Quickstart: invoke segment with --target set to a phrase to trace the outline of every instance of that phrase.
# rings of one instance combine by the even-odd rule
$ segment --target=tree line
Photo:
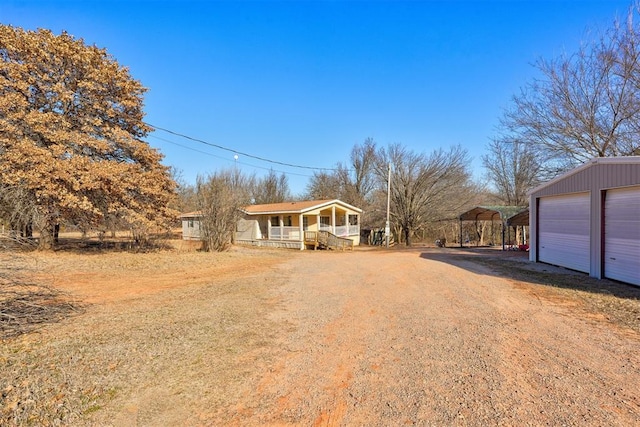
[[[392,180],[390,188],[390,217],[396,234],[404,244],[410,245],[415,234],[437,221],[455,219],[461,208],[469,205],[477,193],[477,187],[472,182],[470,170],[470,159],[466,150],[458,146],[445,150],[440,149],[428,154],[414,152],[399,144],[392,144],[387,147],[380,147],[370,138],[359,144],[355,144],[351,151],[349,164],[338,163],[332,171],[315,172],[310,181],[304,194],[298,195],[296,199],[313,200],[338,199],[362,209],[361,228],[370,229],[379,228],[385,224],[388,186],[388,167],[392,170]],[[253,204],[277,203],[292,199],[286,176],[272,171],[262,178],[244,174],[236,169],[215,172],[207,177],[199,177],[195,186],[181,185],[180,190],[183,211],[198,210],[204,215],[201,224],[206,247],[217,250],[224,249],[231,243],[241,207]]]
[[[337,163],[333,170],[313,173],[304,195],[291,195],[286,176],[272,171],[264,177],[247,176],[235,169],[218,171],[197,179],[195,185],[184,184],[176,173],[162,164],[163,156],[143,140],[153,130],[143,122],[143,97],[146,89],[104,49],[88,45],[66,33],[55,35],[47,30],[28,31],[0,24],[0,219],[16,232],[27,237],[36,229],[40,249],[54,248],[60,224],[69,224],[83,231],[128,229],[139,242],[174,226],[179,211],[200,210],[213,220],[205,229],[207,250],[225,250],[232,241],[234,222],[242,205],[281,202],[292,198],[339,199],[363,209],[362,228],[379,228],[385,224],[389,168],[391,168],[390,204],[391,224],[397,238],[409,246],[416,235],[435,235],[468,206],[480,204],[528,205],[527,193],[535,186],[593,157],[640,155],[640,33],[634,20],[639,9],[631,6],[625,20],[616,20],[606,31],[589,33],[577,51],[549,59],[539,58],[533,65],[538,76],[525,83],[501,115],[499,127],[482,157],[485,179],[477,183],[472,176],[468,152],[459,146],[418,153],[398,143],[381,146],[370,138],[353,146],[347,163]]]

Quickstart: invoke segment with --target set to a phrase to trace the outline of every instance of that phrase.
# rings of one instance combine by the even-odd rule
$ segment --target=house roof
[[[179,215],[179,218],[183,219],[184,218],[195,218],[203,216],[201,211],[194,211],[192,212],[184,213]]]
[[[336,199],[330,200],[320,200],[300,201],[277,203],[270,204],[252,205],[240,209],[248,215],[275,214],[279,214],[290,213],[299,214],[329,206],[336,204],[359,213],[363,213],[361,209]],[[195,211],[179,215],[181,219],[192,218],[197,218],[202,216],[202,211]]]
[[[338,204],[345,208],[361,213],[363,210],[336,199],[330,200],[318,200],[300,201],[277,203],[272,204],[252,205],[246,207],[241,210],[250,215],[267,214],[296,213],[299,214],[329,206],[333,204]]]

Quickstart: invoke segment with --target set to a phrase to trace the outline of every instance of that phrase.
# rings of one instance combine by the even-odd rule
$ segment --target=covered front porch
[[[347,239],[351,242],[343,245],[358,245],[360,236],[360,210],[337,201],[331,201],[331,203],[320,202],[305,209],[307,202],[291,203],[291,207],[303,206],[298,212],[261,212],[255,208],[253,213],[247,209],[244,217],[238,224],[236,235],[236,242],[260,246],[283,247],[305,249],[313,234],[316,242],[328,241],[330,235],[343,239]]]

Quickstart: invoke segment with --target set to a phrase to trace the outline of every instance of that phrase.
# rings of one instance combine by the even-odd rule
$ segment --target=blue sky
[[[473,159],[471,167],[476,178],[482,180],[481,156],[495,132],[502,111],[519,88],[536,75],[532,64],[538,57],[550,58],[576,50],[580,42],[589,38],[588,29],[604,29],[626,14],[631,1],[550,0],[546,1],[422,1],[400,2],[331,1],[229,2],[185,1],[24,1],[0,0],[0,22],[28,29],[46,28],[58,33],[64,30],[88,43],[103,47],[149,89],[144,101],[147,123],[245,153],[281,162],[329,169],[339,161],[347,163],[352,146],[371,137],[381,146],[398,142],[419,153],[461,144]],[[312,171],[268,163],[226,151],[157,131],[147,141],[165,155],[164,163],[179,168],[188,182],[219,169],[233,167],[262,176],[269,168],[287,173],[293,193],[303,193]]]

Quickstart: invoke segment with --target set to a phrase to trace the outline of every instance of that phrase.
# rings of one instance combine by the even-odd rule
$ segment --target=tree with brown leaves
[[[47,30],[28,31],[3,24],[0,28],[0,191],[0,200],[5,212],[13,206],[20,206],[28,218],[14,212],[12,216],[31,222],[40,235],[39,247],[43,249],[53,248],[56,225],[64,221],[87,227],[105,229],[115,222],[125,225],[139,238],[155,228],[166,226],[176,214],[168,206],[174,195],[175,185],[167,168],[161,164],[162,155],[141,139],[151,130],[143,121],[143,95],[146,89],[104,49],[90,46],[66,33],[55,35]],[[20,203],[10,200],[20,194]]]

